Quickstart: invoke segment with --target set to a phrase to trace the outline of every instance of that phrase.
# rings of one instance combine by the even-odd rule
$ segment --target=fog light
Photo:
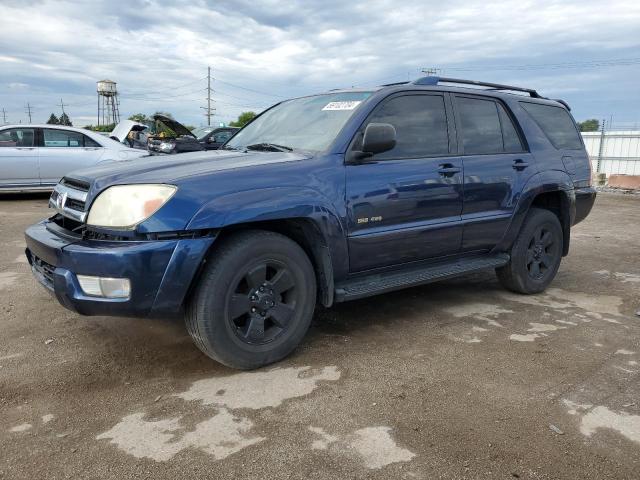
[[[126,278],[114,278],[90,276],[81,275],[77,275],[77,278],[84,293],[89,296],[109,298],[128,298],[130,295],[130,280]]]

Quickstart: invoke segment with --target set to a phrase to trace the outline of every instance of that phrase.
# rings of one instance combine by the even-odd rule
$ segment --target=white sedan
[[[18,192],[51,190],[63,176],[71,171],[107,162],[122,161],[147,156],[148,151],[130,148],[115,140],[85,129],[52,125],[9,125],[0,127],[0,192]]]

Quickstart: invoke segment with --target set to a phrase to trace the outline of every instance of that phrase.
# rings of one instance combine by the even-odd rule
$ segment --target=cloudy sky
[[[443,1],[421,0],[316,1],[242,0],[157,2],[152,0],[71,1],[1,0],[0,5],[0,123],[3,107],[10,123],[26,122],[25,105],[33,106],[33,122],[44,122],[53,111],[59,115],[61,98],[76,125],[95,123],[97,106],[96,81],[105,77],[117,81],[123,115],[168,111],[185,123],[197,126],[206,122],[204,112],[207,65],[212,67],[216,122],[229,121],[245,110],[260,110],[281,99],[340,87],[365,86],[417,78],[424,67],[440,68],[442,75],[521,85],[538,89],[543,95],[568,100],[577,119],[610,118],[619,125],[640,123],[640,2],[636,0]]]

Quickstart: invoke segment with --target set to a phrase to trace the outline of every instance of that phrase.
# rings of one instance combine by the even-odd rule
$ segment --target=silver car
[[[147,156],[147,151],[130,148],[115,140],[85,129],[52,125],[9,125],[0,127],[0,192],[18,192],[51,190],[63,176],[71,171],[107,162],[127,160]]]

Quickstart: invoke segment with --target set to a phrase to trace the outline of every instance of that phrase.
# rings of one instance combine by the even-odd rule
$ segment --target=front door
[[[368,123],[388,123],[396,127],[397,145],[391,150],[374,156],[361,163],[346,165],[346,196],[348,223],[350,270],[355,272],[454,254],[459,251],[462,237],[460,218],[462,207],[462,164],[460,158],[453,155],[454,124],[448,98],[441,93],[414,93],[408,94],[397,94],[382,101],[363,125],[351,148],[358,150],[362,135]]]
[[[0,131],[0,187],[7,187],[39,186],[38,161],[38,150],[35,140],[35,129],[31,128],[13,128]]]
[[[55,185],[66,174],[72,171],[95,165],[104,153],[104,148],[88,137],[79,132],[68,130],[44,128],[42,132],[43,143],[40,149],[39,158],[41,185]]]
[[[464,207],[462,213],[464,228],[462,249],[467,252],[488,250],[492,248],[501,240],[507,229],[523,186],[536,169],[532,155],[527,152],[512,116],[499,100],[485,97],[478,97],[471,95],[454,95],[458,123],[458,134],[460,139],[464,162]]]

